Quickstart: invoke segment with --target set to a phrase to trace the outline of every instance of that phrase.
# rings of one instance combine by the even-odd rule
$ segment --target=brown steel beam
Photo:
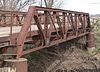
[[[16,45],[15,49],[17,52],[17,57],[19,57],[27,53],[29,53],[35,51],[33,48],[32,51],[29,47],[29,49],[25,51],[24,50],[24,48],[25,42],[29,41],[34,44],[37,43],[35,48],[36,50],[47,47],[66,41],[76,38],[78,38],[80,36],[88,35],[86,34],[91,31],[91,27],[89,18],[89,14],[88,13],[73,11],[58,9],[50,8],[40,7],[34,6],[36,7],[31,6],[26,14],[26,12],[7,11],[0,11],[0,27],[4,26],[5,27],[9,26],[10,28],[10,34],[7,38],[10,42],[10,44],[12,44]],[[13,33],[12,28],[14,26],[20,26],[21,28],[20,32],[16,33]],[[37,26],[37,30],[34,31],[33,32],[31,26],[33,25]],[[1,40],[2,43],[5,40]],[[9,20],[10,18],[10,22]],[[23,50],[24,52],[23,54]]]

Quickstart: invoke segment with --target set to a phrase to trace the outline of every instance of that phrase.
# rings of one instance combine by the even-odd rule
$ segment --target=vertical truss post
[[[35,12],[35,8],[34,7],[30,7],[28,11],[25,19],[22,27],[17,39],[17,58],[20,57],[23,51],[24,42],[26,38],[27,34],[31,24],[32,18],[34,16]]]

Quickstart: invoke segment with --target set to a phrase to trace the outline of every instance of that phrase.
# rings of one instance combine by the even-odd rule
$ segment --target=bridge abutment
[[[6,62],[6,66],[9,67],[9,71],[12,72],[28,72],[27,67],[28,69],[27,65],[28,67],[27,63],[27,59],[23,58],[18,58],[20,59],[9,59],[3,60]]]
[[[94,32],[90,32],[87,36],[87,47],[90,48],[95,48],[95,44],[94,39],[95,41],[94,36]]]
[[[95,43],[94,32],[90,32],[87,36],[87,48],[89,53],[92,54],[95,48]]]

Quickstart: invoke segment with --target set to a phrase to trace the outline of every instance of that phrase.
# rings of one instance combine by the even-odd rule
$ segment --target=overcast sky
[[[100,0],[64,0],[64,2],[62,8],[68,10],[73,10],[78,11],[87,12],[91,14],[100,14]]]

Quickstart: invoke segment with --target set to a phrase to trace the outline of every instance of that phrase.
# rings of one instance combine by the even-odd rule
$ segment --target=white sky
[[[78,11],[87,12],[91,14],[100,14],[100,0],[64,0],[63,7],[62,8],[67,10],[71,10]]]

